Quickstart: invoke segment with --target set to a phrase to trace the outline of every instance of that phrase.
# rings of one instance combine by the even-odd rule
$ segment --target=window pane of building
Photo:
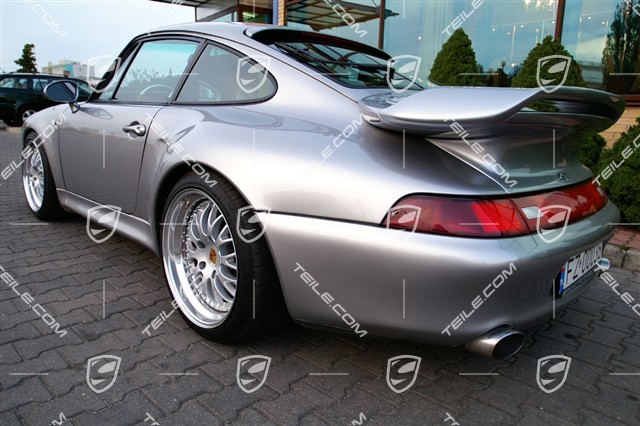
[[[324,0],[303,0],[290,2],[287,8],[287,27],[323,33],[356,41],[373,46],[378,46],[379,22],[379,0],[352,0],[348,1]]]
[[[520,66],[531,49],[546,36],[554,34],[557,0],[521,0],[429,1],[387,0],[387,8],[399,14],[385,20],[385,32],[384,49],[392,55],[415,55],[423,57],[420,76],[428,76],[434,60],[442,45],[457,28],[462,28],[471,39],[478,63],[482,66],[485,72],[498,69],[505,62],[504,70],[508,75]]]
[[[583,1],[578,0],[567,2],[562,37],[562,42],[582,68],[583,77],[589,87],[623,94],[640,93],[640,70],[638,33],[640,35],[640,3],[636,0],[634,10],[630,1],[616,0]],[[619,43],[623,39],[631,40],[635,39],[635,44]]]

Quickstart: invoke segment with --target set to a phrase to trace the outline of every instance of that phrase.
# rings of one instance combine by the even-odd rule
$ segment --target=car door
[[[1,79],[0,82],[0,110],[1,118],[12,123],[16,121],[17,106],[27,96],[31,82],[29,76],[8,76]]]
[[[76,113],[67,113],[60,128],[59,144],[64,182],[67,190],[102,205],[110,205],[120,207],[124,213],[131,213],[135,210],[140,169],[147,135],[153,117],[170,100],[199,45],[197,39],[153,39],[142,43],[137,50],[124,61],[120,71],[115,73],[113,80],[97,98],[81,105]]]

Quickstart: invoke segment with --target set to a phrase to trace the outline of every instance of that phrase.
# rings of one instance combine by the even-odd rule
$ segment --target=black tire
[[[189,326],[202,336],[210,340],[221,342],[230,342],[247,339],[274,328],[287,321],[288,317],[276,270],[264,235],[252,243],[247,243],[239,237],[237,230],[238,210],[249,205],[234,187],[220,176],[211,172],[209,174],[218,182],[212,187],[204,182],[202,178],[194,173],[189,173],[181,178],[170,192],[163,210],[161,236],[163,263],[166,278],[173,298],[179,297],[174,291],[170,282],[171,276],[168,267],[167,240],[176,240],[177,231],[173,231],[173,237],[168,236],[172,216],[168,216],[168,210],[174,200],[186,191],[196,190],[204,193],[212,199],[222,213],[232,235],[235,249],[237,272],[237,286],[233,304],[225,319],[213,328],[204,328],[191,321],[180,306],[178,310]]]
[[[55,221],[64,217],[65,213],[61,206],[57,196],[55,184],[45,151],[41,144],[36,143],[37,137],[33,132],[25,139],[24,148],[30,146],[31,150],[27,151],[23,151],[26,155],[22,165],[22,173],[23,187],[29,208],[38,219],[45,221]],[[30,201],[27,187],[30,176],[27,176],[28,165],[34,155],[36,150],[39,154],[42,165],[42,175],[44,186],[42,201],[39,207]]]

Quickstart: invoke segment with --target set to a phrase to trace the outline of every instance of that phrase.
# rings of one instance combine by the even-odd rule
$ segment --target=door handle
[[[131,135],[132,134],[136,136],[144,136],[146,132],[146,126],[138,122],[134,122],[129,125],[122,128],[122,130],[126,133]]]

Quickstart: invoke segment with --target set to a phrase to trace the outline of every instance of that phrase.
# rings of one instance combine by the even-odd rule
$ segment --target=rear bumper
[[[465,343],[498,326],[507,325],[522,329],[551,317],[554,310],[560,310],[585,290],[595,277],[595,272],[554,301],[555,281],[563,265],[571,257],[609,239],[615,228],[608,224],[619,222],[619,210],[610,202],[597,214],[569,226],[561,239],[552,244],[545,243],[536,235],[504,239],[471,239],[422,234],[409,234],[380,227],[272,213],[263,223],[267,222],[266,234],[275,260],[287,305],[292,317],[300,323],[345,329],[363,335],[379,335],[449,346]]]

